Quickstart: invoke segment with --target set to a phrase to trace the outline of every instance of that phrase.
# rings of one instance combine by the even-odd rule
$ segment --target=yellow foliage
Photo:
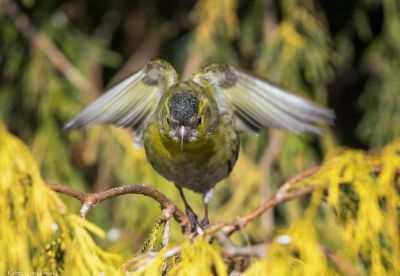
[[[287,21],[283,21],[279,26],[275,36],[273,38],[273,43],[279,40],[283,48],[282,52],[282,56],[287,60],[292,59],[294,54],[298,51],[303,50],[306,46],[306,41],[304,37],[296,31],[296,22]]]
[[[47,188],[40,175],[38,168],[26,146],[19,140],[8,133],[4,126],[0,124],[0,223],[1,227],[0,244],[0,271],[12,271],[24,273],[41,272],[58,273],[62,272],[68,275],[90,275],[102,273],[117,275],[116,263],[120,258],[116,255],[106,253],[95,244],[88,232],[92,232],[100,237],[104,237],[104,232],[96,226],[69,212],[54,192]]]
[[[175,266],[170,271],[171,275],[193,275],[197,276],[216,275],[227,275],[227,269],[221,256],[218,250],[214,246],[210,245],[208,241],[205,238],[201,237],[192,242],[186,240],[182,245],[181,257],[181,261]]]
[[[348,149],[338,150],[330,155],[315,174],[296,183],[288,192],[292,192],[309,186],[316,187],[302,216],[287,228],[278,230],[267,249],[266,258],[254,261],[246,271],[247,275],[269,274],[274,275],[328,275],[348,272],[348,266],[356,273],[378,275],[400,275],[399,195],[400,139],[373,154],[368,154],[362,151]],[[54,192],[48,189],[41,178],[39,171],[26,146],[0,126],[0,222],[1,228],[0,243],[1,247],[0,268],[5,271],[45,271],[61,273],[67,275],[118,274],[119,256],[105,252],[94,243],[89,232],[104,238],[104,232],[94,225],[69,212]],[[185,240],[171,243],[174,247],[165,248],[157,252],[156,242],[160,234],[160,224],[159,220],[144,245],[145,257],[133,265],[130,269],[134,275],[154,275],[167,271],[169,275],[227,275],[228,270],[218,245],[209,243],[207,237],[199,237],[192,241]],[[259,169],[243,156],[238,166],[252,171],[251,175],[259,175]],[[122,133],[116,133],[120,143],[128,146],[129,137]],[[240,176],[233,173],[231,181],[240,182]],[[179,248],[179,254],[167,255],[172,249]],[[251,186],[258,181],[252,177],[247,180]],[[245,202],[245,197],[238,197],[241,207]]]
[[[252,276],[261,271],[271,273],[271,275],[324,275],[333,274],[342,268],[331,264],[324,253],[321,243],[321,236],[327,235],[327,233],[318,233],[318,220],[324,220],[321,214],[328,209],[332,209],[335,216],[334,227],[330,228],[328,235],[335,240],[335,254],[360,273],[365,273],[373,275],[400,275],[399,211],[400,203],[398,189],[398,179],[396,173],[400,167],[400,139],[384,148],[379,155],[368,155],[362,151],[352,150],[345,150],[327,160],[316,174],[296,184],[294,190],[311,185],[316,185],[320,187],[312,196],[310,204],[301,218],[286,230],[281,230],[268,249],[268,254],[264,261],[254,263],[246,273]],[[328,194],[325,201],[322,191],[328,186]],[[382,170],[378,175],[373,174],[377,170]]]
[[[185,240],[179,246],[170,248],[165,248],[156,253],[153,251],[142,255],[143,258],[138,257],[132,258],[138,260],[129,269],[131,275],[160,275],[164,271],[168,272],[168,275],[199,275],[203,276],[210,275],[227,275],[227,268],[221,255],[218,248],[210,244],[208,240],[203,236],[200,236],[193,241]],[[172,253],[172,256],[167,254],[175,250],[179,253],[179,257]]]
[[[261,173],[260,172],[260,168],[253,163],[245,154],[240,154],[237,162],[229,178],[228,183],[221,184],[217,186],[216,199],[223,197],[226,192],[223,188],[227,189],[230,184],[233,192],[228,202],[220,207],[216,211],[215,218],[220,218],[222,217],[227,220],[231,220],[247,210],[242,209],[244,205],[254,208],[260,204],[258,196],[255,201],[251,194],[258,193],[260,182]],[[242,174],[246,171],[246,175]],[[214,214],[212,214],[213,218]]]
[[[198,2],[191,14],[192,19],[198,23],[198,25],[195,31],[194,45],[202,54],[207,56],[213,53],[216,49],[216,40],[215,36],[220,32],[225,34],[226,33],[228,37],[234,36],[238,30],[238,21],[236,13],[236,0],[222,0],[218,1],[210,0],[203,0]]]
[[[260,270],[271,274],[272,275],[328,275],[332,271],[329,267],[326,259],[318,244],[318,236],[315,228],[311,221],[310,214],[304,218],[286,231],[281,231],[277,236],[268,250],[268,254],[266,258],[263,262],[257,262],[247,271],[246,275],[255,275],[255,272]],[[315,193],[314,202],[310,205],[313,206],[321,199],[321,193]]]
[[[399,195],[397,189],[399,184],[398,173],[400,166],[400,139],[385,148],[378,154],[370,154],[352,149],[339,150],[322,164],[317,172],[293,185],[288,192],[293,192],[309,186],[315,186],[316,190],[312,194],[309,204],[300,218],[286,229],[279,230],[267,248],[267,256],[263,259],[254,261],[246,271],[245,275],[333,275],[342,274],[400,275],[399,242],[399,215],[398,210],[400,206]],[[136,266],[140,275],[152,275],[165,269],[167,262],[172,267],[168,271],[169,275],[226,275],[227,269],[223,261],[219,247],[208,243],[203,236],[193,242],[185,241],[177,246],[181,247],[180,262],[175,262],[164,255],[167,249],[162,250],[150,261],[145,259]],[[246,163],[246,159],[242,159],[243,167]]]

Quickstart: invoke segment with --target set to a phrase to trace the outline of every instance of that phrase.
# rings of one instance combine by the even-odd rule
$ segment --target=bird
[[[176,71],[170,63],[161,59],[155,59],[148,62],[146,66],[131,75],[107,91],[66,124],[64,129],[73,129],[84,128],[94,124],[109,124],[130,129],[134,132],[135,142],[144,146],[147,159],[154,169],[166,179],[175,184],[183,201],[192,229],[199,227],[203,229],[209,224],[208,207],[216,184],[229,176],[238,158],[240,147],[240,133],[256,133],[265,128],[275,128],[293,132],[314,135],[324,135],[318,124],[332,124],[336,116],[333,110],[317,105],[270,81],[257,76],[241,68],[224,64],[214,63],[203,67],[186,80],[180,80]],[[204,217],[200,222],[185,197],[183,187],[203,195]]]

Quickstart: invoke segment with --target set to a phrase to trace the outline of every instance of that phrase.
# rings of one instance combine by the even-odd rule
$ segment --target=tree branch
[[[260,258],[265,256],[268,243],[263,243],[252,245],[239,247],[234,245],[229,238],[232,233],[244,227],[249,223],[257,218],[266,211],[283,202],[302,197],[311,193],[318,188],[324,188],[324,185],[313,185],[290,191],[293,186],[304,179],[314,175],[321,168],[317,166],[296,175],[285,182],[279,189],[276,194],[263,204],[251,212],[244,216],[238,218],[230,223],[221,223],[212,225],[205,230],[201,235],[212,235],[223,246],[222,255],[227,258],[242,257],[256,257]],[[170,219],[172,215],[181,226],[183,232],[186,237],[191,237],[191,229],[188,217],[169,199],[163,194],[154,188],[144,185],[127,185],[118,187],[99,193],[85,193],[57,184],[48,183],[49,188],[57,192],[76,198],[82,202],[81,216],[85,217],[88,211],[97,204],[105,200],[118,196],[126,194],[141,194],[152,198],[158,202],[162,208],[162,221],[165,225],[162,241],[163,249],[168,246],[170,231]],[[357,271],[349,264],[339,256],[321,246],[321,250],[340,270],[348,275],[359,275]],[[122,271],[127,271],[132,265],[142,260],[146,260],[144,264],[137,268],[139,270],[147,266],[154,260],[158,253],[154,252],[148,252],[142,255],[137,256],[132,259],[122,267]],[[181,248],[177,247],[164,253],[165,258],[178,254]],[[373,172],[378,173],[383,169],[380,165],[372,168]]]
[[[142,185],[126,185],[110,189],[103,192],[95,193],[84,193],[62,185],[50,183],[47,184],[49,188],[55,191],[72,197],[82,202],[80,214],[84,219],[90,209],[94,207],[97,204],[103,201],[117,196],[129,194],[139,194],[150,197],[158,202],[161,206],[163,210],[163,218],[167,224],[171,214],[181,226],[185,235],[190,233],[190,225],[187,217],[172,201],[159,191],[152,187],[141,184]],[[169,232],[169,224],[167,227]]]
[[[265,257],[267,243],[266,245],[266,243],[255,244],[257,245],[239,247],[235,246],[232,242],[225,234],[220,231],[215,234],[215,237],[223,247],[222,254],[225,257],[251,256],[262,258],[261,257]]]
[[[222,255],[229,258],[238,257],[256,257],[261,258],[265,256],[270,245],[267,243],[259,243],[261,244],[251,245],[253,246],[236,247],[232,245],[228,245],[224,244],[224,247],[222,251]],[[342,272],[346,275],[353,276],[357,276],[361,274],[354,268],[345,260],[340,256],[332,252],[328,249],[320,245],[320,249],[327,259],[328,259]]]
[[[230,235],[234,232],[246,226],[247,224],[256,219],[268,210],[281,203],[294,199],[302,197],[313,192],[318,186],[308,186],[288,193],[288,190],[294,185],[300,181],[315,174],[318,171],[319,167],[314,167],[296,175],[284,183],[277,192],[276,194],[263,204],[251,212],[244,216],[238,218],[234,221],[230,223],[222,224],[216,224],[208,228],[206,232],[208,234],[212,234],[218,231],[222,231],[225,235]]]
[[[128,194],[139,194],[150,197],[159,202],[163,210],[163,215],[166,225],[167,233],[164,233],[164,243],[168,244],[169,228],[169,219],[171,214],[182,227],[184,235],[190,235],[190,224],[187,216],[169,199],[163,194],[157,190],[149,186],[143,185],[126,185],[114,188],[98,193],[87,193],[78,191],[62,185],[51,183],[47,183],[48,187],[55,191],[72,197],[82,202],[80,214],[84,219],[87,214],[94,206],[103,201],[118,196]],[[283,202],[304,196],[313,192],[316,187],[312,186],[307,187],[288,193],[289,188],[303,179],[312,175],[317,171],[319,167],[314,167],[295,176],[284,183],[275,195],[266,202],[253,211],[246,215],[235,220],[234,222],[225,224],[215,224],[206,229],[205,234],[212,234],[220,231],[225,235],[229,235],[245,226],[249,223],[257,218],[266,211]]]
[[[284,133],[278,130],[273,130],[269,132],[269,138],[268,145],[265,149],[260,160],[259,167],[261,172],[260,187],[261,202],[265,201],[271,196],[272,192],[271,177],[271,173],[272,167],[278,156],[281,150],[283,144],[284,138]],[[274,219],[273,212],[266,212],[265,216],[262,219],[262,227],[266,232],[271,231],[274,227]]]

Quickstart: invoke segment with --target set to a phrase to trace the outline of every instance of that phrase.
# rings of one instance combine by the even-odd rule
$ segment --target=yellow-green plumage
[[[98,123],[109,124],[131,128],[135,132],[135,136],[138,141],[143,137],[147,158],[157,172],[180,187],[184,187],[203,194],[206,211],[205,224],[207,224],[207,209],[211,191],[218,182],[228,176],[236,161],[239,151],[239,132],[256,132],[263,128],[270,127],[279,128],[291,131],[321,135],[322,131],[315,123],[331,123],[334,117],[333,111],[317,106],[290,93],[276,85],[237,68],[223,64],[212,64],[201,69],[188,80],[180,82],[174,69],[168,62],[157,59],[148,63],[146,67],[129,77],[103,95],[67,124],[65,128],[79,128]],[[179,188],[191,221],[195,224],[197,220],[185,199],[181,188]]]
[[[175,183],[179,186],[190,189],[196,192],[205,193],[211,189],[221,180],[228,176],[237,159],[239,151],[239,137],[231,122],[231,118],[227,118],[228,114],[219,119],[226,122],[219,123],[214,132],[211,134],[201,138],[196,143],[185,145],[181,148],[179,144],[167,138],[160,135],[159,126],[156,120],[152,121],[144,132],[144,144],[147,158],[157,172],[164,176],[167,179]]]
[[[239,137],[233,120],[233,115],[226,112],[220,112],[213,91],[189,80],[184,82],[178,82],[169,88],[161,98],[155,113],[143,133],[143,140],[147,158],[157,172],[177,185],[204,194],[214,187],[216,183],[228,176],[237,159],[239,148]],[[196,140],[182,144],[172,139],[167,133],[171,130],[171,125],[164,118],[174,116],[170,106],[175,95],[182,95],[197,101],[197,109],[189,110],[188,103],[184,100],[179,101],[171,108],[180,109],[190,118],[200,118],[201,122],[195,126],[188,123],[193,132]]]

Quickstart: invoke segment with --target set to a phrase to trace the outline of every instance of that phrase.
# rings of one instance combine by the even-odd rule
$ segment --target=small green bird
[[[143,142],[148,160],[157,172],[176,185],[184,202],[192,227],[208,225],[208,205],[211,199],[213,189],[217,183],[228,176],[235,164],[239,154],[239,132],[256,132],[263,128],[269,127],[322,136],[322,131],[314,124],[319,123],[333,123],[334,112],[302,99],[267,81],[237,68],[223,64],[211,64],[194,74],[189,80],[180,81],[174,68],[164,60],[156,59],[148,63],[146,67],[133,74],[110,90],[85,109],[65,126],[66,129],[79,128],[95,124],[110,124],[133,129],[136,142]],[[182,187],[203,194],[205,217],[200,223],[185,198]]]

